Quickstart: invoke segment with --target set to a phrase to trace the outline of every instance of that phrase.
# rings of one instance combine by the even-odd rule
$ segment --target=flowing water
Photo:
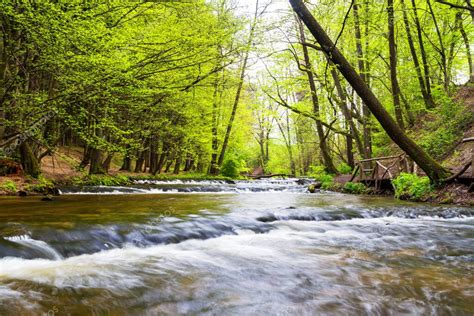
[[[398,202],[388,198],[365,197],[331,193],[310,194],[293,180],[264,180],[251,182],[142,182],[128,188],[113,187],[65,188],[62,195],[53,202],[43,202],[38,198],[0,198],[0,315],[169,315],[184,314],[201,315],[474,315],[474,212],[473,208],[443,207]]]

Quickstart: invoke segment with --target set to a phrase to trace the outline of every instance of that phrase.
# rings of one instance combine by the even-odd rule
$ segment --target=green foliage
[[[85,185],[90,186],[122,186],[131,184],[131,180],[128,176],[120,175],[113,176],[105,175],[91,175],[81,178],[77,178],[73,179],[73,184],[83,186]]]
[[[325,190],[329,190],[333,188],[334,184],[334,176],[326,172],[324,166],[311,166],[310,169],[310,176],[314,178],[317,181],[321,182],[321,188]]]
[[[240,166],[239,162],[234,159],[229,159],[225,160],[222,166],[220,172],[222,176],[233,178],[238,178],[239,176],[239,170]]]
[[[11,193],[15,193],[17,191],[17,187],[16,185],[13,181],[9,180],[8,180],[0,185],[0,190]]]
[[[348,183],[345,183],[342,189],[344,193],[359,194],[363,194],[367,192],[367,187],[362,183],[346,182]]]
[[[205,174],[197,173],[183,173],[185,174],[174,175],[170,175],[160,174],[153,176],[154,175],[135,176],[131,176],[129,180],[154,180],[161,181],[184,180],[192,180],[199,181],[206,180],[213,181],[211,180],[222,181],[227,181],[232,180],[232,178],[223,176],[222,175],[218,176],[213,176]]]
[[[447,152],[449,148],[453,146],[455,143],[457,136],[451,127],[441,126],[433,132],[426,134],[422,137],[420,142],[423,148],[427,150],[429,153],[431,155],[438,158]]]
[[[338,165],[337,164],[337,169],[339,173],[344,174],[350,174],[352,172],[352,168],[347,164],[343,162]]]
[[[430,181],[428,177],[418,177],[417,175],[405,173],[401,173],[398,177],[391,181],[395,189],[395,197],[401,199],[409,199],[417,201],[423,198],[432,191],[432,187]]]
[[[36,183],[29,184],[24,188],[28,191],[29,191],[41,193],[44,193],[53,188],[54,188],[54,183],[50,180],[41,175],[37,179],[33,180]]]
[[[433,117],[427,119],[426,128],[421,131],[420,144],[430,154],[436,158],[441,158],[455,146],[458,139],[462,137],[463,133],[474,121],[474,116],[471,111],[470,111],[461,105],[453,101],[441,88],[438,87],[434,89],[433,94],[438,107],[436,112],[429,114]]]

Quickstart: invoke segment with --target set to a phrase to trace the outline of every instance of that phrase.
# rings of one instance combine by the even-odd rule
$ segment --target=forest
[[[458,100],[459,91],[472,95],[474,77],[472,51],[474,11],[470,1],[398,0],[309,1],[250,1],[215,0],[175,1],[34,1],[4,0],[0,5],[0,140],[3,174],[20,170],[28,177],[42,177],[42,166],[48,161],[68,165],[75,175],[115,174],[119,172],[156,176],[162,174],[187,174],[236,177],[254,174],[282,174],[290,176],[307,176],[323,172],[334,175],[352,172],[357,161],[405,152],[433,182],[439,183],[452,176],[454,171],[443,161],[455,151],[456,146],[473,124],[472,107]]]
[[[474,8],[471,0],[0,0],[0,315],[299,315],[474,315]]]

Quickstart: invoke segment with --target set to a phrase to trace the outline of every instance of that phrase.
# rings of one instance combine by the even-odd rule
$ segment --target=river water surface
[[[405,203],[388,198],[355,196],[333,193],[310,194],[293,179],[250,182],[172,182],[138,183],[134,188],[68,188],[53,202],[41,202],[39,197],[24,198],[0,197],[0,315],[36,315],[44,313],[51,315],[174,315],[178,314],[211,315],[474,315],[474,209],[468,208]]]

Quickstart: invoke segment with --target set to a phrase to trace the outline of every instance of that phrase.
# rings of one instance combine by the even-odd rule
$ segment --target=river
[[[228,315],[474,315],[474,209],[452,206],[434,206],[396,201],[392,198],[360,196],[326,192],[311,194],[294,180],[240,181],[234,184],[216,181],[192,182],[141,182],[130,188],[112,187],[66,188],[54,202],[42,202],[39,197],[0,197],[0,315]]]

